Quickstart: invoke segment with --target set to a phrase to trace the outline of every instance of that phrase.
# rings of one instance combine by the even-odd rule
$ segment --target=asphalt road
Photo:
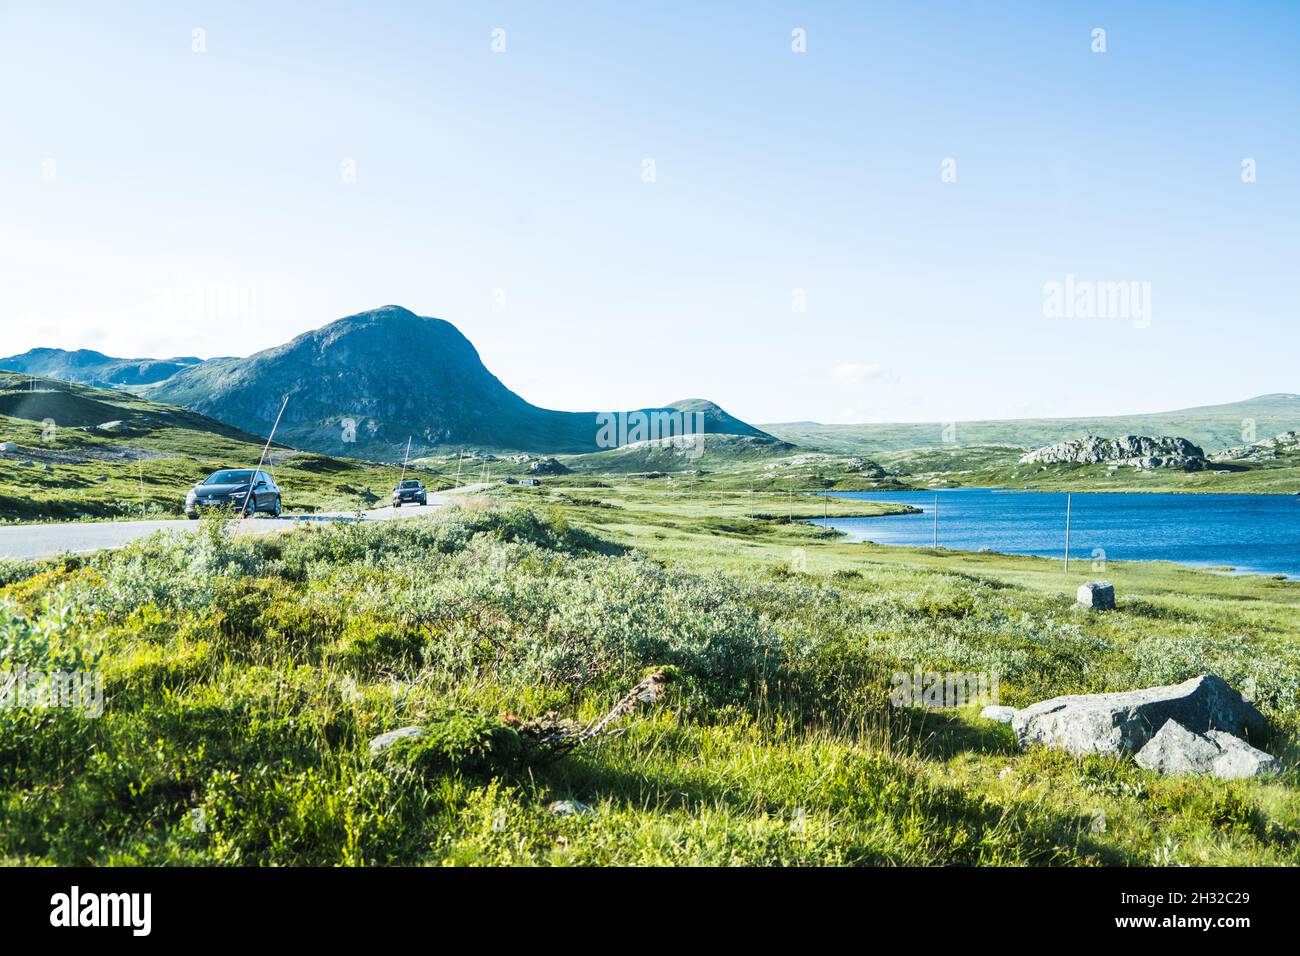
[[[66,553],[84,553],[123,545],[156,532],[192,533],[199,523],[185,518],[168,520],[80,522],[0,526],[0,558],[31,560],[56,556]],[[277,519],[265,516],[235,522],[235,534],[268,534],[315,522],[355,520],[355,513],[336,512],[305,515],[283,515]],[[482,490],[486,485],[476,484],[431,495],[427,506],[405,505],[398,509],[388,506],[365,512],[363,520],[404,520],[430,514],[449,503],[451,496]]]

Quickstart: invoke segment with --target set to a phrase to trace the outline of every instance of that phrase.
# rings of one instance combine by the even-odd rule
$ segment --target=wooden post
[[[934,495],[934,509],[933,532],[933,548],[937,550],[938,544],[939,510],[938,494]]]

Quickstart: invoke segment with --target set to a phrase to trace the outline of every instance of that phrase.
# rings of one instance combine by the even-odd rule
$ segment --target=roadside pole
[[[271,444],[290,396],[286,394],[262,453],[257,467],[249,483],[249,489],[241,513],[241,517],[247,517],[249,503],[253,495],[253,489],[260,473]]]
[[[413,436],[408,436],[408,442],[406,448],[399,485],[404,480],[407,469],[412,439]]]
[[[1067,510],[1065,540],[1065,565],[1064,570],[1067,575],[1069,571],[1070,547],[1071,515],[1071,495],[1067,492]]]

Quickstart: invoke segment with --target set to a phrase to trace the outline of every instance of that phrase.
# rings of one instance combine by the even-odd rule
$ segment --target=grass
[[[92,669],[104,675],[105,713],[96,719],[67,709],[0,709],[0,861],[11,863],[275,864],[1074,865],[1300,863],[1300,802],[1296,766],[1300,724],[1300,586],[1265,578],[1220,576],[1169,565],[1111,564],[1121,605],[1105,616],[1071,610],[1074,579],[1044,559],[851,545],[789,516],[819,512],[823,502],[634,478],[565,476],[535,489],[497,488],[472,505],[411,522],[320,526],[262,539],[234,538],[213,518],[190,540],[155,539],[81,559],[0,567],[0,661]],[[1232,782],[1157,777],[1126,761],[1017,750],[1007,727],[978,719],[976,707],[914,712],[887,705],[889,674],[913,669],[999,672],[1003,701],[1016,706],[1059,693],[1113,690],[1171,682],[1211,669],[1253,693],[1274,728],[1269,746],[1288,766],[1281,778]],[[553,713],[585,722],[605,712],[651,667],[671,673],[668,701],[621,724],[621,733],[558,760],[534,761],[505,745],[520,720]],[[412,723],[434,730],[431,746],[372,760],[366,746],[374,735]],[[548,809],[555,800],[577,800],[591,809],[563,817]]]
[[[185,491],[219,467],[256,465],[265,441],[193,412],[140,399],[126,393],[39,379],[33,392],[31,377],[0,372],[0,441],[15,443],[17,450],[0,456],[0,520],[53,520],[181,516]],[[353,510],[385,497],[399,478],[400,468],[306,453],[274,445],[268,462],[283,492],[287,511]],[[434,490],[453,484],[426,468],[419,475]],[[110,422],[123,422],[121,430],[107,431],[97,427]]]

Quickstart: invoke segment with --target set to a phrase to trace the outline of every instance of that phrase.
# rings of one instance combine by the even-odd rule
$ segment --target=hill
[[[419,316],[399,306],[388,306],[340,319],[277,347],[247,357],[216,360],[183,371],[141,393],[192,409],[258,434],[269,432],[284,395],[290,397],[278,437],[295,446],[321,452],[393,461],[401,458],[409,435],[414,437],[413,455],[427,455],[436,450],[470,446],[496,451],[516,450],[543,453],[585,453],[657,435],[636,432],[638,414],[648,421],[684,419],[693,426],[698,415],[706,432],[764,436],[759,430],[736,419],[711,402],[694,399],[668,406],[602,416],[595,412],[568,412],[537,408],[510,390],[485,367],[473,345],[449,321]],[[607,419],[618,417],[616,427],[609,431]],[[609,445],[602,430],[614,437]]]
[[[185,369],[202,364],[203,360],[196,357],[178,357],[167,359],[137,358],[115,358],[96,351],[83,349],[73,351],[51,348],[36,348],[22,354],[0,358],[0,369],[83,384],[114,387],[146,385],[162,381]]]
[[[256,465],[265,439],[188,410],[165,405],[120,392],[0,371],[0,520],[157,515],[180,515],[185,490],[213,470],[234,465]],[[387,493],[399,475],[396,468],[305,453],[276,444],[267,458],[285,495],[286,509],[297,511],[348,509]],[[421,475],[431,487],[449,487],[451,483],[430,475]]]
[[[1275,393],[1238,402],[1147,414],[1083,418],[990,420],[959,422],[953,428],[942,423],[909,423],[834,425],[806,422],[763,425],[765,431],[783,440],[811,448],[850,454],[876,454],[930,448],[1004,445],[1027,449],[1093,436],[1114,437],[1128,435],[1175,435],[1188,439],[1210,454],[1250,442],[1249,427],[1260,437],[1300,427],[1300,395]]]

